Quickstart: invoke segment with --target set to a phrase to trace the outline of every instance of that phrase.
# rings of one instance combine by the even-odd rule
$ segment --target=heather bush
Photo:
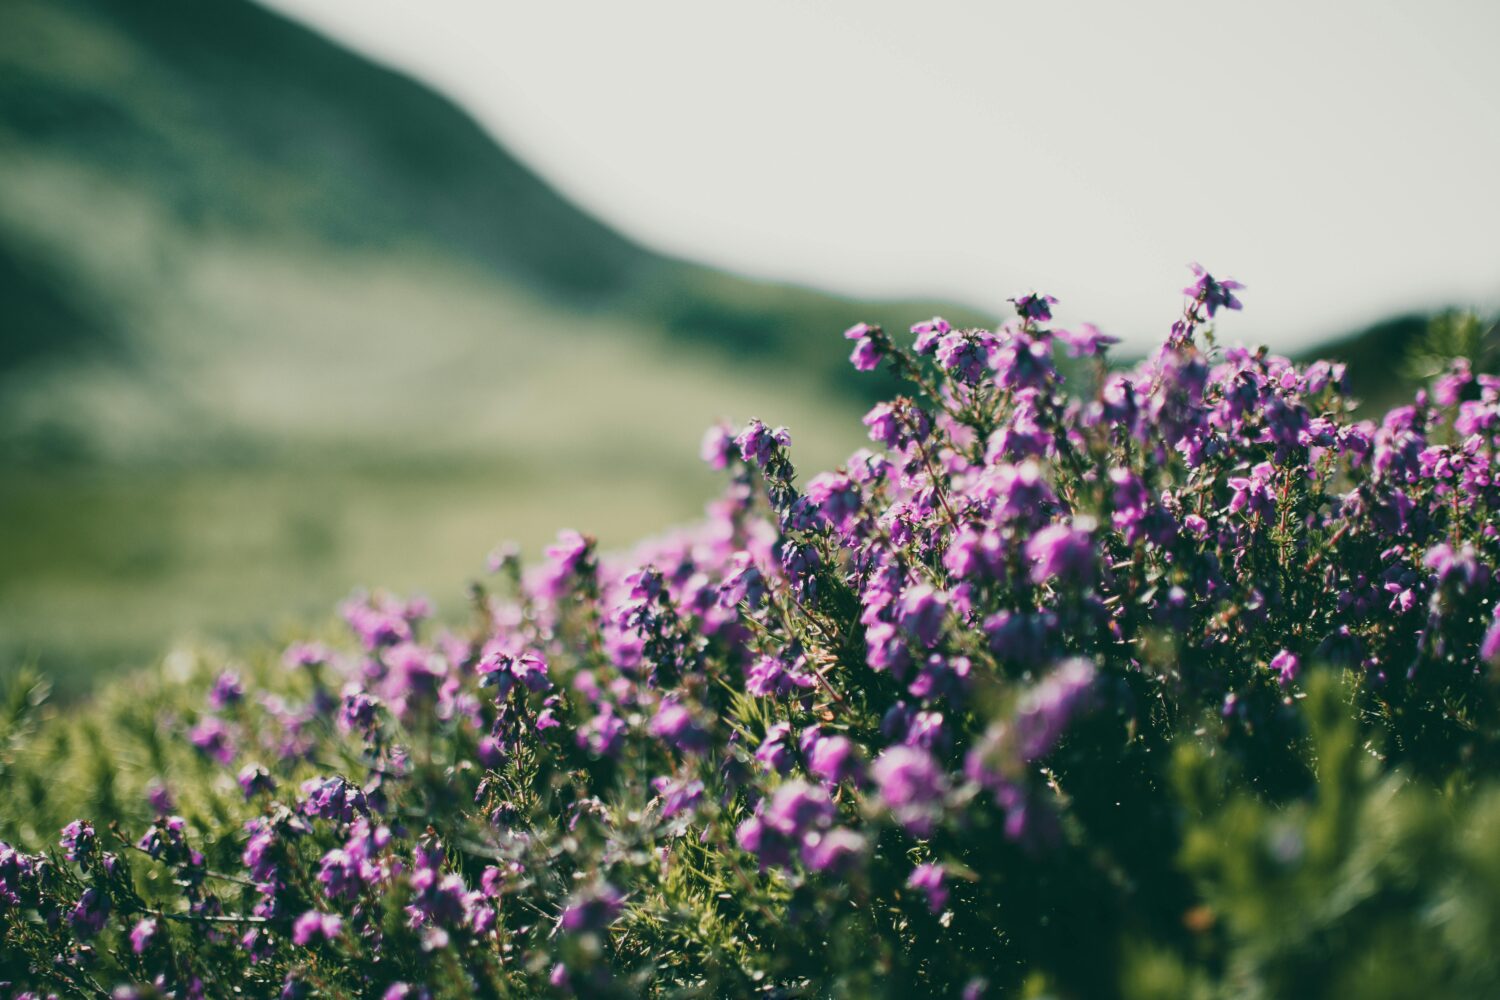
[[[83,712],[46,712],[37,688],[13,683],[0,736],[0,939],[6,995],[374,997],[547,996],[1478,996],[1500,991],[1500,795],[1497,729],[1500,381],[1453,360],[1411,404],[1359,420],[1340,366],[1215,345],[1210,324],[1241,288],[1195,267],[1184,310],[1161,349],[1127,371],[1109,365],[1111,338],[1093,327],[1055,329],[1047,295],[1017,297],[1015,318],[994,331],[920,322],[906,344],[864,323],[848,330],[856,370],[887,369],[908,388],[864,417],[872,444],[836,470],[798,479],[789,431],[758,422],[710,430],[702,455],[728,482],[700,524],[614,557],[569,530],[535,567],[497,550],[465,626],[440,626],[422,601],[358,594],[341,608],[347,630],[270,654],[173,660],[173,670],[106,685]]]

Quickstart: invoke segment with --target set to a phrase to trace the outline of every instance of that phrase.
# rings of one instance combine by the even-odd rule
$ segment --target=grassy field
[[[67,690],[78,690],[89,675],[155,659],[180,638],[272,635],[280,625],[323,617],[340,597],[361,584],[425,592],[447,608],[461,607],[463,581],[480,571],[487,551],[512,538],[534,552],[561,527],[578,527],[615,546],[694,517],[720,484],[696,458],[700,435],[713,420],[757,415],[798,428],[798,449],[816,468],[834,464],[860,441],[859,408],[848,396],[826,394],[813,380],[629,328],[520,299],[477,274],[457,275],[412,257],[377,255],[330,262],[227,244],[186,256],[126,359],[41,371],[11,391],[13,455],[0,484],[0,664],[36,661]]]
[[[617,545],[695,514],[694,493],[710,488],[704,477],[693,477],[691,488],[678,488],[655,473],[613,475],[606,484],[558,471],[517,466],[368,469],[194,468],[149,473],[90,469],[14,476],[0,495],[0,546],[7,554],[0,572],[0,657],[10,664],[36,662],[65,691],[75,691],[93,674],[153,662],[177,642],[275,637],[329,616],[334,602],[357,586],[381,586],[429,595],[449,614],[463,611],[463,582],[481,575],[486,552],[501,539],[514,538],[534,554],[559,525],[578,525]]]

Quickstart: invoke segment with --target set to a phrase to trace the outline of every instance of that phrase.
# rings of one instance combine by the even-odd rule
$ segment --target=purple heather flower
[[[624,897],[616,888],[605,881],[596,886],[575,894],[569,901],[560,918],[560,926],[565,932],[572,933],[597,932],[603,930],[618,919],[624,908]]]
[[[790,770],[794,759],[791,745],[790,723],[776,722],[768,728],[766,735],[754,756],[757,761],[775,773],[784,774]]]
[[[895,408],[890,403],[882,402],[877,404],[867,413],[862,422],[868,430],[868,436],[873,441],[891,448],[899,447],[904,438],[904,428]]]
[[[479,739],[476,750],[476,758],[483,767],[490,769],[498,769],[503,765],[507,752],[507,748],[504,742],[491,735],[485,735]]]
[[[709,744],[708,734],[695,718],[689,708],[674,700],[666,700],[659,707],[650,724],[650,732],[667,744],[683,752],[700,753],[706,750]]]
[[[339,722],[347,731],[360,733],[368,737],[373,733],[378,723],[379,711],[382,706],[380,699],[361,691],[350,691],[344,695],[340,708]]]
[[[241,947],[246,953],[251,964],[256,964],[268,960],[274,953],[274,947],[268,935],[262,930],[258,928],[253,928],[243,934],[239,942]]]
[[[858,371],[870,371],[877,368],[884,352],[880,340],[882,334],[879,328],[863,323],[859,323],[845,331],[844,338],[857,341],[849,360]]]
[[[133,952],[137,955],[143,954],[148,950],[155,939],[159,929],[159,923],[155,918],[147,917],[138,921],[133,927],[129,934],[129,938]]]
[[[949,738],[943,713],[938,711],[922,710],[913,715],[902,739],[903,743],[929,750],[942,748],[948,746]]]
[[[321,860],[317,879],[323,885],[325,893],[330,900],[353,900],[363,888],[362,866],[359,860],[343,848],[334,848],[326,853]]]
[[[825,472],[814,477],[808,483],[806,492],[809,499],[817,508],[821,517],[834,528],[841,531],[846,531],[860,510],[860,492],[846,474]]]
[[[1479,657],[1488,665],[1492,667],[1500,667],[1500,606],[1497,606],[1497,612],[1492,623],[1484,635],[1479,648]]]
[[[82,863],[91,857],[96,845],[95,828],[86,821],[79,819],[68,823],[61,832],[60,845],[63,849],[68,860]]]
[[[1052,343],[1049,338],[1016,332],[991,348],[988,355],[989,364],[995,373],[999,385],[1017,391],[1026,389],[1041,390],[1056,377],[1056,370],[1052,360]]]
[[[308,946],[318,938],[330,941],[335,940],[342,931],[343,923],[342,919],[338,914],[326,913],[315,910],[308,910],[298,917],[293,926],[293,942],[299,946]]]
[[[943,697],[955,700],[960,699],[965,692],[972,669],[972,663],[967,657],[959,656],[950,659],[934,653],[923,663],[916,677],[908,686],[908,692],[919,699]]]
[[[264,767],[257,764],[250,764],[243,767],[236,778],[247,801],[262,792],[269,793],[274,791],[277,784]]]
[[[242,861],[253,881],[267,883],[275,880],[279,872],[277,863],[278,847],[278,840],[275,828],[266,820],[258,818],[247,822],[246,827],[250,834],[242,854]]]
[[[1077,517],[1069,524],[1054,524],[1036,533],[1027,543],[1025,549],[1026,555],[1032,566],[1031,575],[1033,582],[1040,584],[1056,579],[1064,582],[1087,583],[1092,579],[1096,560],[1092,539],[1093,521],[1085,517]]]
[[[169,789],[158,779],[152,779],[146,786],[145,792],[148,803],[159,817],[165,816],[175,811],[175,803]]]
[[[768,462],[774,449],[778,446],[787,447],[791,444],[790,434],[785,427],[778,427],[774,431],[757,419],[752,419],[735,440],[741,456],[747,463],[763,466]]]
[[[370,812],[367,798],[364,791],[338,774],[323,778],[313,778],[304,782],[301,787],[303,798],[300,808],[303,814],[310,817],[321,817],[345,824],[352,823],[357,815],[368,817]]]
[[[591,543],[588,538],[575,530],[566,529],[559,532],[557,542],[543,550],[547,559],[575,567],[585,556],[591,547]]]
[[[1000,611],[986,619],[983,624],[991,649],[1005,661],[1028,670],[1042,664],[1054,644],[1058,623],[1056,613],[1049,611],[1031,614],[1008,611]]]
[[[557,542],[543,550],[546,561],[535,578],[535,588],[540,597],[555,599],[566,593],[570,580],[589,569],[594,548],[594,540],[570,528],[559,532]]]
[[[758,856],[763,870],[770,865],[785,865],[790,863],[790,848],[785,839],[765,823],[760,815],[756,814],[743,821],[736,829],[736,842],[741,849]]]
[[[1438,377],[1433,381],[1432,394],[1434,402],[1443,407],[1452,407],[1460,403],[1465,388],[1475,383],[1469,360],[1465,358],[1455,358],[1450,369]]]
[[[783,547],[780,561],[782,570],[800,597],[804,596],[812,590],[816,582],[816,572],[822,564],[822,558],[817,549],[810,545],[788,544]]]
[[[805,662],[800,656],[790,666],[777,656],[760,656],[746,673],[746,692],[759,697],[784,697],[797,692],[809,690],[817,685],[816,679],[809,673],[801,669]]]
[[[309,668],[326,664],[333,660],[332,650],[320,643],[301,642],[289,646],[283,655],[282,662],[288,669]]]
[[[677,815],[694,811],[703,800],[705,786],[701,780],[681,780],[672,778],[660,777],[652,780],[652,787],[662,799],[662,815],[664,819],[669,819]]]
[[[1309,396],[1315,396],[1320,394],[1331,385],[1342,392],[1346,376],[1346,366],[1319,360],[1306,368],[1303,379],[1302,391]]]
[[[809,870],[837,876],[846,874],[857,866],[867,850],[867,840],[863,835],[843,827],[835,827],[825,832],[813,831],[805,835],[800,855],[804,864]]]
[[[1198,263],[1192,263],[1190,268],[1198,280],[1192,285],[1183,289],[1183,294],[1203,304],[1209,317],[1213,317],[1218,309],[1222,307],[1234,310],[1242,309],[1242,304],[1232,293],[1245,287],[1239,282],[1231,279],[1217,280]]]
[[[485,560],[485,570],[490,573],[499,573],[508,566],[517,566],[521,558],[520,546],[515,541],[507,541],[498,545],[490,551]]]
[[[878,404],[867,413],[863,420],[871,440],[892,449],[902,448],[910,441],[924,441],[932,432],[932,420],[925,410],[905,398],[890,403],[884,402]]]
[[[834,807],[828,795],[823,789],[799,780],[782,783],[773,793],[765,810],[765,820],[770,826],[790,836],[798,832],[812,828],[826,828],[834,819]]]
[[[442,946],[442,928],[463,927],[469,921],[473,902],[461,876],[456,873],[443,874],[435,864],[429,865],[420,861],[409,879],[414,901],[405,909],[414,926],[426,925],[433,933],[427,939],[427,943]]]
[[[1288,685],[1297,677],[1300,666],[1299,657],[1283,648],[1270,661],[1270,669],[1278,675],[1278,682],[1284,687]]]
[[[1046,322],[1052,319],[1051,306],[1056,304],[1058,300],[1050,295],[1031,293],[1026,295],[1008,299],[1015,307],[1020,317],[1027,321]]]
[[[351,857],[358,861],[362,866],[362,877],[369,879],[373,863],[390,842],[391,832],[388,827],[378,824],[372,825],[369,819],[362,817],[357,819],[350,827],[345,847]]]
[[[188,732],[188,736],[191,743],[200,751],[220,764],[227,765],[233,761],[235,750],[230,733],[224,722],[216,717],[210,716],[202,720]]]
[[[946,905],[949,895],[945,882],[946,873],[940,864],[928,862],[917,866],[905,882],[908,887],[922,891],[926,896],[930,910],[935,914],[940,913]]]
[[[926,837],[932,834],[941,815],[941,806],[947,787],[947,776],[930,753],[920,748],[902,745],[889,748],[874,762],[871,773],[882,800],[898,823],[917,837]]]
[[[108,896],[96,888],[91,887],[86,889],[68,915],[68,921],[80,938],[93,937],[102,931],[107,923],[111,910],[111,905]]]
[[[882,736],[891,741],[903,741],[911,725],[915,712],[905,701],[897,701],[889,707],[882,717],[880,729]]]
[[[1043,477],[1040,465],[1036,461],[1028,459],[1017,464],[1001,462],[986,469],[974,484],[973,491],[974,495],[992,502],[997,516],[1003,521],[1020,521],[1032,519],[1056,503],[1055,495]]]
[[[382,996],[382,1000],[431,1000],[432,994],[429,988],[425,986],[417,986],[403,982],[397,982],[389,986]]]
[[[352,630],[366,650],[371,651],[411,640],[413,636],[411,617],[416,617],[414,610],[401,606],[399,602],[384,598],[371,599],[358,594],[342,606],[342,614]]]
[[[902,628],[922,645],[930,648],[936,644],[949,601],[948,594],[925,584],[919,584],[907,589],[901,599],[899,620]]]
[[[1110,346],[1119,343],[1119,338],[1104,333],[1092,324],[1084,323],[1075,331],[1057,330],[1055,335],[1067,345],[1069,355],[1073,358],[1102,356]]]
[[[857,778],[861,768],[858,751],[853,741],[843,736],[818,736],[812,744],[808,756],[808,770],[815,776],[831,784],[835,784]]]
[[[1113,509],[1112,518],[1115,527],[1126,536],[1127,541],[1134,541],[1140,524],[1147,518],[1150,506],[1150,495],[1144,483],[1136,473],[1129,469],[1115,466],[1109,470],[1108,476],[1112,489],[1111,505]]]
[[[910,662],[909,652],[895,625],[888,622],[876,620],[866,628],[866,641],[867,649],[866,660],[871,669],[877,672],[890,672],[898,678],[904,677]]]
[[[956,380],[968,385],[976,385],[983,381],[988,364],[989,351],[996,343],[996,337],[987,331],[952,331],[938,339],[935,355],[938,364]]]
[[[539,653],[529,650],[514,656],[493,652],[481,657],[476,669],[479,674],[481,687],[493,686],[497,688],[497,700],[503,700],[517,683],[532,692],[542,692],[552,688],[547,660]]]
[[[994,465],[1047,456],[1054,448],[1054,435],[1045,424],[1036,388],[1016,389],[1016,398],[1009,419],[989,437],[984,461]]]
[[[385,658],[389,670],[384,682],[383,693],[389,698],[396,716],[407,722],[409,714],[419,706],[428,706],[436,699],[446,672],[442,658],[426,647],[411,643],[399,643],[386,651]]]
[[[238,674],[233,671],[224,671],[217,676],[208,697],[209,705],[216,710],[221,710],[237,704],[242,701],[244,694],[243,684]]]
[[[1018,752],[1024,761],[1034,761],[1051,752],[1072,720],[1087,704],[1091,697],[1097,672],[1093,663],[1085,659],[1075,658],[1062,663],[1024,695],[1017,709],[1013,724]]]
[[[616,715],[612,704],[606,702],[601,705],[597,714],[581,725],[577,734],[577,743],[598,757],[614,757],[622,747],[627,729],[626,723]]]
[[[555,695],[545,700],[543,709],[536,716],[535,727],[538,732],[543,732],[550,729],[562,727],[563,723],[558,719],[556,714],[558,706],[561,702],[559,697]]]
[[[1439,543],[1426,550],[1422,564],[1433,571],[1434,583],[1440,588],[1448,588],[1462,592],[1477,585],[1482,585],[1488,581],[1489,573],[1472,545],[1466,544],[1456,549],[1446,543]]]
[[[1007,547],[1000,534],[989,530],[981,531],[970,525],[964,525],[950,541],[948,548],[944,555],[944,565],[956,579],[971,580],[983,577],[1000,577],[1004,571]]]
[[[918,323],[911,327],[911,333],[915,336],[914,351],[919,355],[926,355],[932,353],[939,338],[951,331],[951,325],[945,320],[940,317],[934,317],[929,321]]]
[[[704,434],[700,449],[700,458],[714,470],[723,470],[727,467],[736,450],[735,440],[733,430],[725,424],[718,424],[709,428]]]
[[[742,602],[748,602],[752,608],[759,606],[767,591],[766,580],[761,570],[750,553],[741,551],[731,557],[728,571],[719,586],[717,601],[721,607],[733,608]]]
[[[484,870],[481,877],[481,892],[487,898],[494,899],[502,896],[505,892],[508,875],[506,869],[495,866],[487,866]],[[517,864],[512,871],[517,872],[524,870]]]

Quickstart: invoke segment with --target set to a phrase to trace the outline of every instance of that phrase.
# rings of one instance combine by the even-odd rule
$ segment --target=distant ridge
[[[935,302],[877,306],[796,288],[745,280],[652,253],[579,209],[501,147],[464,112],[423,85],[387,70],[248,0],[12,0],[0,46],[0,136],[11,153],[0,157],[0,172],[62,164],[89,176],[87,197],[124,195],[149,217],[165,219],[182,239],[240,239],[313,245],[329,255],[393,252],[436,256],[566,311],[609,312],[646,328],[739,355],[760,355],[831,377],[847,388],[839,329],[876,311],[905,322],[939,308]],[[10,185],[0,192],[0,287],[8,302],[1,364],[12,365],[63,339],[38,330],[59,320],[53,280],[29,280],[44,269],[107,307],[123,296],[69,259],[90,236],[61,219],[48,222]],[[104,339],[85,311],[66,319],[74,342]],[[169,280],[157,294],[174,294]]]

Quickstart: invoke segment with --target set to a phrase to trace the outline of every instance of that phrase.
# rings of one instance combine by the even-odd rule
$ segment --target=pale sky
[[[1035,288],[1061,297],[1060,321],[1091,320],[1139,345],[1160,336],[1177,310],[1189,260],[1246,283],[1246,311],[1220,327],[1224,336],[1287,348],[1406,310],[1446,304],[1500,305],[1500,2],[1493,0],[1174,2],[877,2],[661,0],[508,3],[497,0],[267,0],[277,8],[449,95],[565,195],[637,240],[663,251],[746,273],[863,295],[943,294],[999,311],[1008,296]]]

